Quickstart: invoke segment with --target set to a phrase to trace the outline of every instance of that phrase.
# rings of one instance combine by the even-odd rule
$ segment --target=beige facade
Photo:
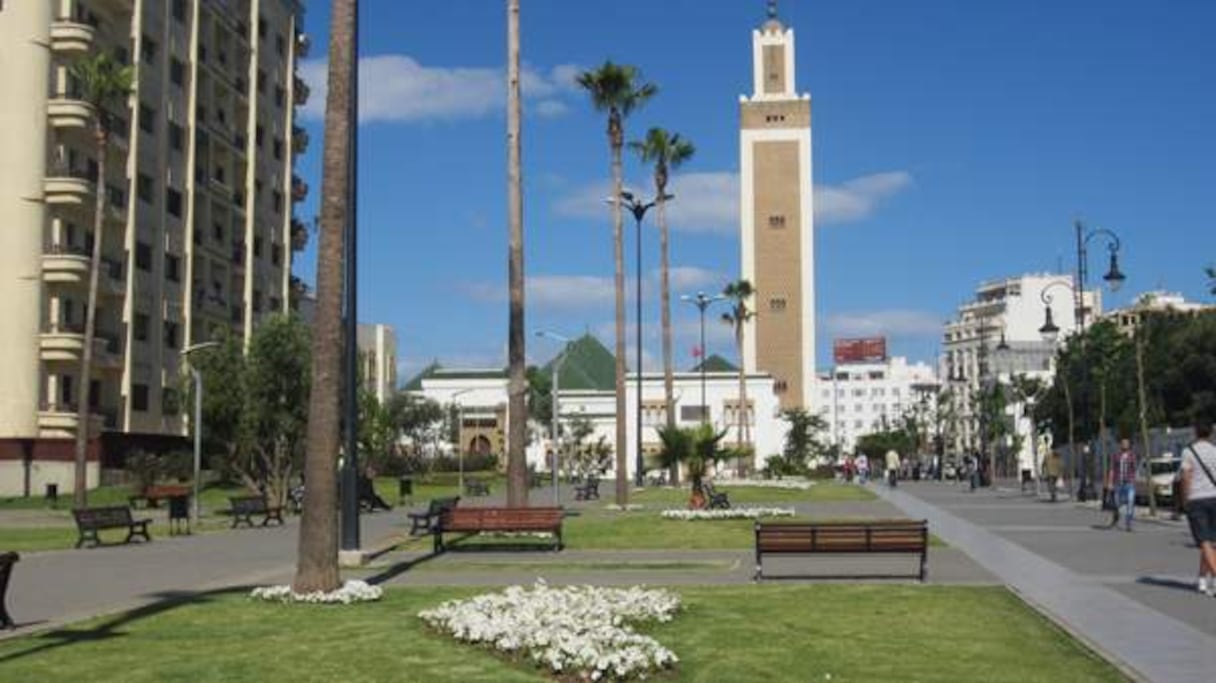
[[[753,33],[754,94],[740,98],[741,145],[741,234],[742,276],[756,288],[752,307],[756,314],[745,330],[744,365],[748,372],[771,373],[782,408],[809,407],[813,403],[812,387],[815,376],[815,322],[814,243],[810,97],[796,93],[794,34],[773,17]]]
[[[0,16],[0,75],[7,91],[0,107],[0,301],[0,460],[11,459],[16,440],[52,442],[74,436],[90,264],[94,201],[107,202],[97,311],[92,430],[132,435],[182,435],[186,427],[181,410],[181,350],[226,326],[247,337],[265,315],[286,310],[293,240],[304,228],[292,220],[292,205],[308,191],[291,170],[305,140],[294,124],[294,109],[308,93],[295,78],[295,61],[306,40],[297,32],[302,10],[296,0],[24,0],[5,3]],[[106,50],[135,69],[135,87],[124,102],[112,108],[109,158],[96,159],[92,131],[95,114],[69,71],[74,60]],[[107,187],[95,187],[99,163],[106,163]],[[58,479],[62,491],[72,483],[69,476]],[[0,489],[13,488],[5,476]]]
[[[359,324],[357,332],[357,341],[360,353],[361,375],[366,389],[376,396],[380,403],[387,401],[397,390],[397,341],[395,331],[391,326],[380,324]]]

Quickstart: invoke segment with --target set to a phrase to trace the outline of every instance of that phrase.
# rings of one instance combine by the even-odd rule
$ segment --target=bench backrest
[[[755,527],[757,549],[763,552],[910,552],[924,550],[928,542],[927,523],[923,521],[891,520],[874,521],[806,523],[757,523]]]
[[[127,526],[133,522],[130,508],[123,506],[109,506],[107,507],[83,508],[73,509],[73,515],[78,525],[85,528],[99,528]]]
[[[233,511],[240,514],[253,513],[259,513],[268,511],[267,503],[265,497],[261,496],[239,496],[229,498]]]
[[[430,501],[427,514],[430,515],[440,515],[445,511],[456,507],[460,499],[459,495],[454,497],[447,497],[435,498]]]
[[[548,529],[560,526],[564,511],[561,507],[532,507],[530,508],[453,508],[443,511],[441,518],[441,527],[464,528],[473,528],[485,530],[507,530]]]

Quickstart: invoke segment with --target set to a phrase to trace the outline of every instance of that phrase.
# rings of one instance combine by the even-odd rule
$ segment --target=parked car
[[[1170,456],[1152,458],[1147,464],[1147,469],[1143,464],[1138,473],[1135,485],[1135,492],[1137,503],[1147,503],[1150,474],[1157,504],[1167,504],[1172,503],[1174,478],[1181,465],[1181,459]]]

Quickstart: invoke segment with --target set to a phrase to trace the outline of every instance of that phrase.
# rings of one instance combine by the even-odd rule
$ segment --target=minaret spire
[[[767,5],[767,16],[770,20],[774,20],[778,18],[778,13],[777,0],[768,0]]]

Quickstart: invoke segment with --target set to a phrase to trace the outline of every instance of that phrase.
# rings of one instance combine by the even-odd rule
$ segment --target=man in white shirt
[[[1216,445],[1211,441],[1212,427],[1210,420],[1198,419],[1195,426],[1197,440],[1183,450],[1182,471],[1182,492],[1192,533],[1200,549],[1200,573],[1198,583],[1199,590],[1211,596],[1216,595]]]

